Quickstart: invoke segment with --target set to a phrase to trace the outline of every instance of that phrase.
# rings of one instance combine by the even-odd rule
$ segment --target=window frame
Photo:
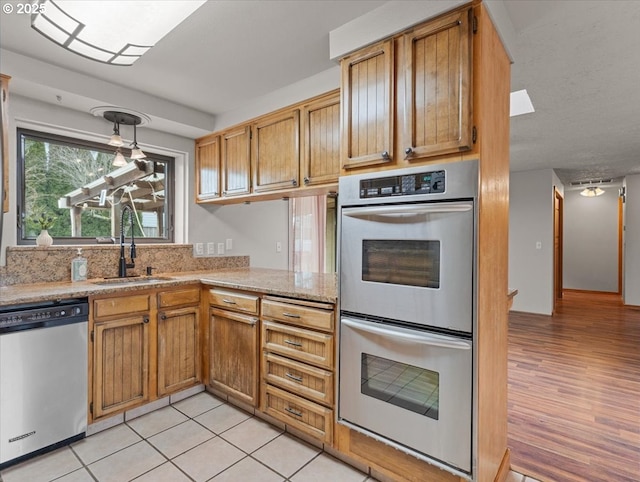
[[[26,127],[16,127],[16,176],[17,180],[16,191],[16,244],[20,246],[36,245],[35,239],[25,238],[24,233],[25,208],[26,204],[25,193],[25,165],[22,139],[26,137],[40,141],[61,143],[72,147],[95,150],[108,153],[115,152],[109,145],[100,142],[31,129]],[[145,148],[146,160],[151,162],[156,161],[165,163],[165,177],[168,181],[165,185],[166,237],[153,237],[137,238],[138,244],[175,244],[175,219],[176,171],[175,167],[176,158],[151,152]],[[68,237],[54,237],[54,245],[99,245],[95,237]],[[121,151],[125,157],[129,158],[131,150],[121,146]]]

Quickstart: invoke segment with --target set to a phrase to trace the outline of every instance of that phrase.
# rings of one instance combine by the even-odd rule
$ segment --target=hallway
[[[508,380],[508,444],[511,449],[512,469],[547,481],[631,482],[640,480],[640,308],[623,306],[618,295],[578,292],[565,292],[563,300],[559,301],[555,315],[548,316],[516,312],[510,312]]]

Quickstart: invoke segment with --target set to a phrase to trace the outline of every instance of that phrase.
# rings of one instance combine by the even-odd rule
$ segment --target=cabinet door
[[[220,136],[214,136],[214,137],[202,139],[196,142],[195,164],[196,184],[196,202],[201,202],[220,197],[220,168],[221,164],[220,153]]]
[[[245,125],[229,131],[222,134],[222,165],[223,175],[222,182],[223,196],[233,196],[250,194],[250,125]]]
[[[317,100],[304,106],[302,112],[303,133],[302,138],[302,153],[303,181],[305,185],[311,185],[333,183],[337,183],[340,170],[340,102],[339,91]]]
[[[298,186],[299,172],[299,109],[290,110],[265,117],[253,124],[252,143],[253,187],[254,192],[258,192],[289,188]]]
[[[342,117],[342,166],[346,169],[389,162],[393,152],[393,118],[394,114],[393,97],[394,84],[393,69],[393,55],[392,40],[387,40],[352,54],[341,61],[341,75],[342,97],[341,101]]]
[[[181,389],[198,383],[200,378],[199,349],[199,307],[188,307],[188,308],[169,310],[159,313],[158,328],[158,395],[163,396]]]
[[[2,175],[0,179],[4,186],[3,193],[3,199],[0,199],[0,209],[7,213],[9,209],[9,167],[8,124],[8,86],[10,77],[0,73],[1,98],[0,99],[0,168],[2,171]]]
[[[97,418],[115,412],[123,410],[147,401],[149,397],[149,315],[140,315],[94,324],[94,388],[93,417]]]
[[[258,318],[215,309],[211,309],[210,330],[210,381],[211,386],[253,406],[257,406],[258,398]]]
[[[472,25],[470,21],[471,9],[447,15],[405,34],[404,38],[406,67],[405,86],[405,113],[406,119],[404,131],[403,148],[409,159],[457,152],[470,149],[472,142],[472,122],[471,118],[472,100],[471,76],[472,72]]]

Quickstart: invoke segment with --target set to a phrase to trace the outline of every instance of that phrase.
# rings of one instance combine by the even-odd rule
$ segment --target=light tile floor
[[[206,392],[201,393],[93,435],[71,445],[3,470],[0,476],[0,482],[190,482],[194,481],[235,482],[277,482],[282,481],[301,482],[328,481],[351,482],[375,482],[372,477],[338,460],[321,450]],[[536,482],[519,474],[511,473],[507,482]]]

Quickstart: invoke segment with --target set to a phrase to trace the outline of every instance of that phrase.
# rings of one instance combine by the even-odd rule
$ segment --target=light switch
[[[231,238],[227,238],[226,241],[226,250],[232,250],[233,246],[233,240]]]
[[[222,255],[220,254],[224,254],[225,246],[225,244],[223,243],[218,243],[217,248],[218,249],[217,254]]]
[[[214,255],[216,254],[215,249],[215,243],[213,242],[208,242],[207,245],[207,254],[210,255]]]
[[[204,255],[204,247],[203,243],[196,243],[195,246],[195,252],[197,256],[201,256]]]

